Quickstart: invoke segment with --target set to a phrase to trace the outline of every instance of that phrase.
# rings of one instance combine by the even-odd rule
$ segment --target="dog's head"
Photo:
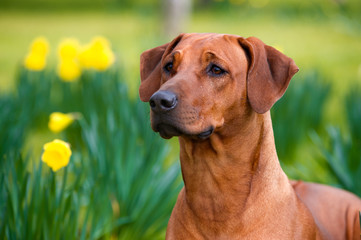
[[[169,43],[146,51],[141,56],[140,64],[141,82],[139,92],[141,100],[150,103],[151,111],[151,121],[152,129],[157,132],[164,138],[183,135],[203,139],[208,137],[215,131],[222,128],[229,121],[251,111],[262,114],[270,110],[272,106],[284,93],[292,76],[299,70],[293,60],[275,49],[266,45],[256,37],[246,38],[233,35],[209,34],[182,34]]]

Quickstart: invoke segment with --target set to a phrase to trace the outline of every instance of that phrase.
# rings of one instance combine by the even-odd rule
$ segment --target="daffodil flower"
[[[73,38],[66,38],[60,42],[58,49],[58,55],[60,60],[63,60],[74,59],[78,56],[80,48],[80,45],[77,39]]]
[[[40,71],[44,69],[46,65],[46,59],[44,56],[33,53],[29,53],[25,58],[24,63],[25,67],[30,70],[35,71]]]
[[[46,56],[48,54],[49,50],[49,44],[48,40],[44,37],[37,37],[37,38],[33,40],[30,51],[37,54]]]
[[[58,74],[61,79],[62,80],[66,82],[72,82],[76,80],[80,77],[81,73],[81,68],[79,64],[76,60],[70,59],[68,60],[62,60],[58,65]]]
[[[111,45],[109,41],[103,37],[95,37],[91,42],[91,43],[84,46],[80,53],[79,58],[80,63],[82,67],[90,69],[91,68],[92,68],[99,71],[103,71],[107,69],[113,64],[115,60],[115,56],[112,50],[111,49]]]
[[[59,62],[57,71],[59,76],[61,80],[68,82],[71,82],[76,80],[80,77],[81,73],[81,68],[78,60],[78,56],[80,47],[79,43],[76,39],[72,38],[67,38],[62,41],[59,45],[58,50],[58,54]]]
[[[69,144],[61,140],[57,139],[56,139],[51,142],[47,143],[43,146],[44,151],[41,158],[43,162],[44,162],[55,172],[64,167],[68,165],[70,158],[72,153]]]
[[[48,54],[49,48],[49,44],[47,40],[43,37],[38,37],[31,44],[29,53],[26,56],[24,60],[24,64],[27,69],[34,71],[39,71],[43,70],[46,66],[46,59]]]
[[[67,113],[67,114],[59,112],[52,112],[54,113],[50,114],[48,126],[51,131],[55,133],[61,132],[62,131],[70,125],[75,119],[79,119],[80,117],[80,113]]]

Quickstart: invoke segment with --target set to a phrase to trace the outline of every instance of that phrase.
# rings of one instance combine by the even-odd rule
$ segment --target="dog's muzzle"
[[[149,101],[150,105],[151,108],[154,113],[164,113],[169,111],[173,109],[177,106],[178,100],[177,102],[177,97],[173,92],[169,91],[158,91],[152,95]]]
[[[182,133],[178,128],[176,123],[174,114],[172,110],[176,108],[178,102],[176,94],[170,91],[160,90],[162,91],[158,91],[152,95],[149,101],[150,106],[153,113],[152,123],[152,127],[154,131],[159,132],[162,137],[167,139],[174,136],[178,136]]]
[[[164,138],[168,139],[174,136],[186,135],[196,137],[199,139],[206,139],[213,133],[214,129],[212,126],[201,131],[194,132],[190,130],[187,126],[190,124],[194,123],[194,111],[192,117],[186,116],[190,111],[189,110],[185,113],[181,111],[177,108],[178,102],[177,96],[174,92],[170,91],[160,90],[153,94],[150,99],[149,102],[152,112],[152,127],[154,131],[158,132]]]

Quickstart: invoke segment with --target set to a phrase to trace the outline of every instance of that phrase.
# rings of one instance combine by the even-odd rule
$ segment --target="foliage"
[[[68,181],[69,168],[65,168],[62,177],[48,169],[42,169],[44,164],[34,164],[28,169],[30,164],[29,157],[24,158],[18,153],[10,153],[2,160],[2,167],[0,173],[0,181],[2,188],[0,198],[1,202],[0,209],[0,239],[77,239],[79,227],[84,227],[79,225],[78,221],[81,211],[80,181]],[[75,180],[79,180],[83,173],[75,176]]]
[[[92,207],[95,211],[87,212],[86,216],[92,219],[90,227],[92,235],[98,238],[107,230],[122,239],[155,239],[163,233],[176,197],[180,189],[179,164],[174,164],[169,168],[165,170],[164,161],[168,152],[163,141],[150,130],[146,105],[138,100],[134,102],[129,100],[125,86],[112,81],[105,75],[92,75],[96,78],[92,80],[94,84],[90,84],[83,88],[84,93],[82,103],[86,103],[82,106],[85,117],[80,122],[82,130],[82,136],[89,162],[87,172],[90,177],[87,183],[94,196],[102,192],[107,193],[92,201]],[[107,209],[114,220],[110,223],[103,223],[98,219],[110,220],[104,215],[105,209],[101,202],[106,202],[107,198],[111,207]],[[99,91],[103,96],[97,98]]]
[[[147,106],[139,100],[131,100],[121,76],[113,68],[103,72],[92,70],[84,71],[78,81],[64,82],[55,76],[54,72],[35,72],[22,69],[19,75],[19,80],[16,93],[0,96],[0,109],[1,113],[0,126],[2,130],[0,138],[0,239],[108,239],[116,237],[120,239],[161,239],[164,235],[165,228],[181,184],[178,163],[167,167],[165,163],[168,148],[164,141],[154,134],[149,127],[149,119]],[[55,111],[64,112],[79,112],[83,116],[62,132],[57,134],[57,138],[62,138],[71,144],[73,154],[68,165],[54,173],[40,160],[40,156],[24,151],[24,146],[33,132],[52,134],[47,127],[49,114]],[[44,144],[37,141],[37,145]]]
[[[22,69],[19,74],[18,81],[18,88],[14,94],[7,94],[0,97],[0,122],[0,129],[2,129],[0,136],[0,156],[2,156],[11,150],[20,149],[23,145],[25,136],[31,126],[37,128],[39,124],[43,124],[47,114],[47,108],[46,103],[49,101],[50,95],[49,89],[50,85],[50,81],[45,81],[41,83],[36,83],[39,79],[48,77],[48,73],[44,72],[33,72]]]
[[[54,72],[47,69],[37,72],[21,69],[18,76],[17,88],[14,93],[0,96],[0,170],[0,239],[159,239],[163,238],[166,225],[178,192],[181,186],[179,164],[165,164],[168,148],[164,141],[154,134],[149,127],[149,110],[145,104],[130,98],[123,77],[113,68],[108,68],[104,71],[94,68],[84,71],[70,82],[61,81]],[[313,130],[320,132],[324,106],[331,86],[320,82],[321,76],[315,72],[311,72],[302,79],[297,76],[292,82],[284,97],[275,105],[272,111],[277,150],[284,165],[291,166],[299,164],[307,166],[308,162],[296,156],[302,148],[311,146],[307,136]],[[350,134],[342,134],[341,130],[334,127],[328,129],[330,144],[326,146],[317,134],[312,135],[322,152],[325,159],[325,169],[315,168],[308,168],[310,174],[323,170],[336,179],[338,185],[360,195],[360,188],[357,184],[361,176],[360,149],[361,130],[359,125],[361,100],[359,91],[353,90],[346,99],[347,118]],[[40,156],[31,151],[26,151],[25,147],[34,132],[54,136],[47,127],[50,114],[55,112],[78,114],[56,136],[70,143],[73,154],[67,166],[55,172],[40,161]],[[34,149],[45,143],[37,141],[31,145]]]
[[[311,130],[320,130],[322,116],[325,103],[330,90],[330,85],[323,84],[320,80],[320,75],[314,71],[306,74],[304,79],[299,79],[296,74],[284,96],[276,103],[272,109],[272,118],[277,152],[281,161],[288,164],[293,163],[297,160],[296,155],[298,148],[296,147],[307,140],[308,134]]]
[[[271,1],[265,0],[193,0],[193,5],[195,10],[202,10],[206,7],[211,8],[219,12],[221,11],[226,12],[232,9],[239,9],[242,11],[256,13],[263,9],[283,16],[298,16],[305,15],[313,17],[321,17],[340,16],[356,21],[360,21],[361,11],[361,2],[357,0],[340,1],[336,0],[316,0],[312,1],[290,0],[286,1],[282,0],[275,0]],[[50,1],[36,0],[27,1],[23,0],[1,0],[0,7],[3,9],[48,10],[100,10],[124,10],[135,9],[139,12],[146,13],[153,11],[159,14],[163,9],[163,7],[167,0],[139,0],[135,1],[127,0],[111,0],[103,1],[99,0],[90,2],[85,0],[54,0]]]
[[[313,132],[312,137],[314,141],[321,150],[323,158],[325,159],[331,174],[333,175],[336,180],[336,185],[355,193],[361,196],[361,187],[360,183],[361,175],[361,127],[360,123],[361,115],[361,89],[357,87],[354,87],[347,96],[345,102],[346,115],[348,124],[347,132],[342,132],[340,128],[333,126],[329,126],[327,129],[329,143],[325,144],[317,134]]]
[[[255,13],[265,8],[267,11],[271,11],[279,15],[288,16],[297,16],[304,15],[316,17],[328,17],[333,15],[337,15],[356,20],[360,19],[360,11],[361,3],[357,0],[340,1],[324,0],[305,1],[297,0],[290,0],[286,1],[282,0],[275,0],[271,1],[263,0],[195,0],[196,6],[200,8],[206,6],[210,6],[216,9],[220,9],[223,11],[233,8],[238,7],[246,11],[251,11]]]

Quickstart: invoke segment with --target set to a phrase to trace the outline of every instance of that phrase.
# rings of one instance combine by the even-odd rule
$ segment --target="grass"
[[[64,37],[76,37],[83,43],[89,42],[93,36],[102,35],[109,39],[118,57],[114,71],[120,75],[84,74],[81,83],[70,86],[66,83],[59,83],[52,71],[33,75],[19,75],[20,82],[14,94],[0,94],[0,124],[5,134],[0,136],[0,187],[0,212],[0,238],[17,239],[22,236],[45,239],[55,236],[60,239],[152,239],[163,238],[166,224],[180,185],[177,177],[180,173],[179,166],[171,164],[178,151],[173,147],[173,153],[167,154],[168,147],[162,139],[150,130],[148,107],[137,99],[137,87],[139,83],[139,55],[145,50],[170,40],[162,36],[162,24],[156,13],[142,12],[44,12],[0,11],[0,93],[15,90],[16,73],[32,39],[40,35],[47,37],[51,43],[50,69],[54,69],[56,62],[56,46]],[[283,132],[285,143],[295,143],[289,148],[295,151],[284,155],[302,158],[287,172],[297,176],[301,175],[329,183],[332,179],[342,187],[346,175],[357,180],[361,172],[360,163],[357,172],[350,168],[341,173],[337,171],[330,177],[329,168],[339,169],[339,162],[353,163],[359,154],[359,145],[354,145],[354,157],[349,157],[348,150],[353,142],[344,141],[340,133],[331,135],[331,146],[318,145],[327,160],[321,162],[313,158],[310,144],[305,138],[311,128],[318,132],[324,122],[342,120],[343,108],[357,111],[346,118],[355,129],[348,130],[359,140],[357,98],[348,98],[348,106],[343,104],[345,95],[361,77],[361,43],[361,34],[352,23],[336,16],[320,18],[300,15],[296,17],[276,16],[266,12],[232,10],[228,12],[196,12],[192,18],[186,32],[217,32],[259,37],[266,43],[277,47],[293,58],[301,69],[284,98],[286,104],[283,108],[284,116],[279,115],[278,128],[299,128],[297,134],[300,140],[288,132]],[[46,129],[47,116],[54,111],[81,111],[85,118],[60,135],[71,142],[74,154],[68,168],[60,171],[58,175],[41,168],[42,164],[38,165],[42,144],[56,136]],[[318,98],[324,99],[317,89],[316,81],[325,87],[332,83],[331,97],[326,106],[326,119],[319,123],[323,115],[323,101],[315,104]],[[305,80],[311,69],[317,69],[319,74],[312,77],[310,81]],[[359,193],[360,189],[356,184],[344,187]],[[50,97],[49,91],[62,94],[59,99]],[[119,79],[128,83],[130,99],[125,85],[119,83]],[[301,107],[307,110],[302,117],[297,116]],[[312,126],[310,120],[313,116],[317,118]],[[33,82],[31,76],[40,76]],[[302,97],[296,94],[302,90]],[[173,146],[177,145],[174,138]]]
[[[351,83],[361,81],[361,60],[360,56],[361,48],[361,31],[352,23],[339,16],[323,17],[304,15],[293,17],[278,15],[262,10],[255,10],[251,11],[236,9],[216,12],[208,11],[194,12],[184,32],[216,32],[258,37],[268,44],[282,49],[284,53],[293,58],[301,69],[298,74],[301,80],[306,77],[308,70],[315,69],[319,70],[324,82],[332,84],[330,98],[326,104],[325,123],[341,124],[345,122],[343,115],[343,107],[340,103]],[[9,91],[14,88],[15,73],[28,49],[30,42],[39,35],[47,37],[51,43],[50,64],[55,65],[57,44],[65,37],[76,37],[83,43],[89,42],[93,36],[102,35],[108,38],[118,56],[117,66],[122,69],[124,77],[128,84],[131,98],[137,97],[139,81],[139,55],[145,50],[171,40],[161,35],[163,26],[158,12],[136,11],[85,11],[81,12],[61,11],[31,11],[0,10],[0,81],[0,92]],[[173,151],[175,156],[178,148],[177,140],[172,139]]]
[[[252,16],[237,14],[213,17],[207,13],[196,15],[192,24],[191,31],[220,32],[242,35],[246,37],[251,36],[255,36],[261,39],[267,44],[281,48],[285,54],[293,58],[300,69],[299,75],[305,76],[308,70],[315,69],[320,70],[326,82],[333,83],[333,87],[331,106],[328,106],[328,111],[329,119],[338,118],[338,111],[334,111],[332,105],[338,105],[337,100],[344,95],[351,83],[361,80],[361,32],[352,26],[350,22],[345,21],[340,18],[336,17],[328,19],[317,19],[306,16],[301,16],[293,18],[289,18],[267,14]]]
[[[30,72],[23,69],[19,74],[20,78],[17,84],[17,94],[0,95],[0,115],[7,118],[0,118],[0,126],[4,134],[0,134],[0,187],[0,225],[0,239],[164,239],[164,230],[181,185],[179,163],[171,164],[166,163],[169,146],[149,128],[148,107],[138,99],[130,99],[122,75],[118,73],[118,69],[111,68],[105,72],[88,71],[83,73],[78,82],[63,82],[54,76],[54,71]],[[70,111],[79,111],[83,116],[63,132],[57,134],[56,138],[63,139],[71,145],[72,155],[68,166],[53,173],[40,159],[40,154],[35,154],[31,147],[28,151],[24,145],[32,133],[38,131],[36,147],[43,145],[41,133],[48,132],[46,120],[53,110],[65,112]]]
[[[257,36],[268,44],[281,47],[286,54],[294,58],[302,70],[312,68],[320,68],[333,80],[342,78],[346,81],[351,81],[358,77],[358,73],[361,62],[359,55],[361,51],[361,31],[355,29],[347,22],[336,17],[329,19],[316,19],[304,17],[287,18],[279,16],[267,15],[248,16],[244,13],[239,13],[235,11],[227,14],[221,13],[205,12],[195,13],[185,31],[192,32],[215,32],[235,34],[245,36]],[[163,26],[155,14],[145,14],[134,12],[31,12],[8,11],[0,13],[0,33],[2,37],[0,41],[1,57],[1,85],[6,88],[9,83],[12,87],[12,81],[15,68],[24,55],[30,42],[35,37],[41,35],[48,37],[53,48],[52,58],[55,54],[55,47],[60,40],[65,37],[77,37],[83,42],[89,41],[93,36],[102,35],[109,38],[115,49],[121,56],[120,64],[125,64],[129,76],[135,77],[134,71],[138,64],[139,55],[143,50],[153,47],[162,42],[159,36]]]
[[[226,12],[213,12],[209,11],[195,12],[191,18],[185,32],[214,32],[235,34],[243,36],[257,36],[269,45],[277,46],[294,59],[301,70],[298,74],[302,75],[310,69],[319,69],[327,82],[333,82],[332,99],[327,107],[327,113],[328,119],[340,120],[338,99],[344,95],[350,83],[361,80],[361,60],[360,56],[361,48],[361,31],[357,29],[355,25],[337,15],[325,18],[305,16],[289,17],[277,15],[262,10],[246,12],[238,9]],[[93,36],[102,35],[106,37],[112,42],[114,50],[119,54],[117,65],[125,70],[124,75],[130,87],[131,96],[137,96],[137,87],[139,83],[139,55],[145,50],[170,40],[161,36],[163,26],[158,13],[129,11],[123,12],[116,11],[80,12],[52,12],[0,11],[0,18],[0,78],[0,91],[7,91],[14,88],[14,73],[27,51],[28,46],[32,39],[40,35],[47,37],[51,45],[51,63],[55,65],[56,47],[60,40],[66,37],[76,37],[83,43],[89,42]]]
[[[76,13],[62,12],[51,13],[47,12],[0,12],[0,34],[2,37],[0,41],[0,50],[2,53],[0,59],[0,89],[5,91],[14,88],[14,75],[18,66],[21,62],[28,49],[30,43],[36,36],[45,36],[49,40],[51,47],[51,51],[50,56],[51,64],[55,64],[56,52],[57,45],[63,38],[70,37],[76,37],[83,43],[87,43],[95,36],[102,35],[108,38],[113,45],[115,52],[119,54],[118,65],[127,70],[126,77],[130,85],[136,86],[139,73],[139,69],[138,65],[140,53],[144,50],[149,47],[148,42],[156,42],[155,25],[156,19],[138,14],[123,13],[121,14],[97,12]]]

